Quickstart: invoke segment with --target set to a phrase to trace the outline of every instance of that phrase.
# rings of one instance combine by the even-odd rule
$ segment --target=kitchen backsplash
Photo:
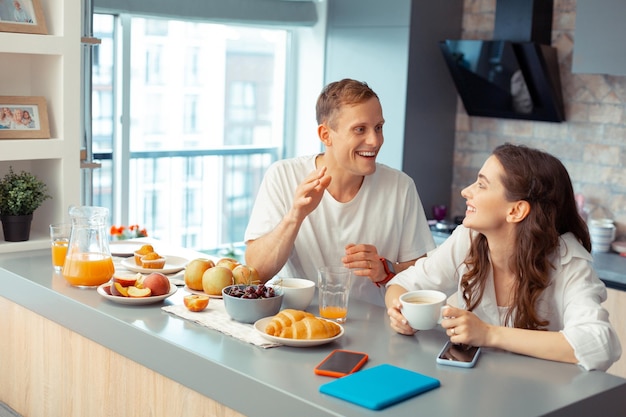
[[[452,215],[464,214],[465,202],[459,191],[475,179],[477,172],[494,147],[505,142],[519,143],[545,150],[560,158],[569,171],[576,192],[585,196],[587,204],[592,208],[597,205],[604,206],[612,214],[618,228],[617,235],[626,237],[626,77],[594,74],[572,74],[571,70],[575,36],[576,0],[554,0],[552,44],[558,51],[562,89],[567,120],[562,123],[538,122],[476,117],[468,117],[460,100],[458,104],[452,191]],[[463,39],[491,39],[494,26],[496,0],[464,0]]]

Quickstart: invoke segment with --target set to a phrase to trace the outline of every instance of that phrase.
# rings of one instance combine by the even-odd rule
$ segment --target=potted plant
[[[30,229],[33,213],[46,199],[53,198],[47,192],[47,186],[33,174],[23,171],[17,175],[10,166],[8,173],[0,180],[0,219],[2,223],[5,240],[14,242],[19,241],[25,241],[29,239]]]

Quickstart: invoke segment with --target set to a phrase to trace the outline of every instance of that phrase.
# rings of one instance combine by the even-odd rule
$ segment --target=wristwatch
[[[375,283],[378,287],[382,287],[383,286],[388,282],[396,275],[394,267],[394,264],[389,260],[385,258],[380,258],[380,259],[382,263],[386,274],[387,274],[385,278],[384,279],[380,281]]]

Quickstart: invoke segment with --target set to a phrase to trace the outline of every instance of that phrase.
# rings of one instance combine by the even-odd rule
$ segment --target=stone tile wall
[[[505,142],[520,143],[545,150],[560,158],[569,171],[576,192],[584,195],[589,208],[600,206],[606,207],[616,221],[619,235],[626,237],[626,77],[594,74],[575,74],[571,72],[575,34],[576,0],[554,0],[552,44],[558,51],[563,96],[565,105],[566,119],[564,123],[535,122],[476,117],[468,117],[460,99],[458,103],[452,193],[452,215],[463,215],[466,201],[460,196],[460,190],[475,180],[477,172],[494,147]],[[463,39],[491,39],[494,26],[496,0],[464,0]]]

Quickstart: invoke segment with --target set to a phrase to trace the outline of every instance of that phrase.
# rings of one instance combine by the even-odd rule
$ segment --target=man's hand
[[[386,275],[382,262],[375,246],[366,244],[348,244],[345,248],[345,255],[342,259],[344,266],[353,270],[354,275],[367,277],[374,283],[384,280]]]
[[[322,167],[312,172],[305,178],[303,182],[299,184],[295,192],[292,209],[292,213],[299,222],[303,221],[320,203],[324,193],[330,184],[332,179],[327,173],[327,167]]]

